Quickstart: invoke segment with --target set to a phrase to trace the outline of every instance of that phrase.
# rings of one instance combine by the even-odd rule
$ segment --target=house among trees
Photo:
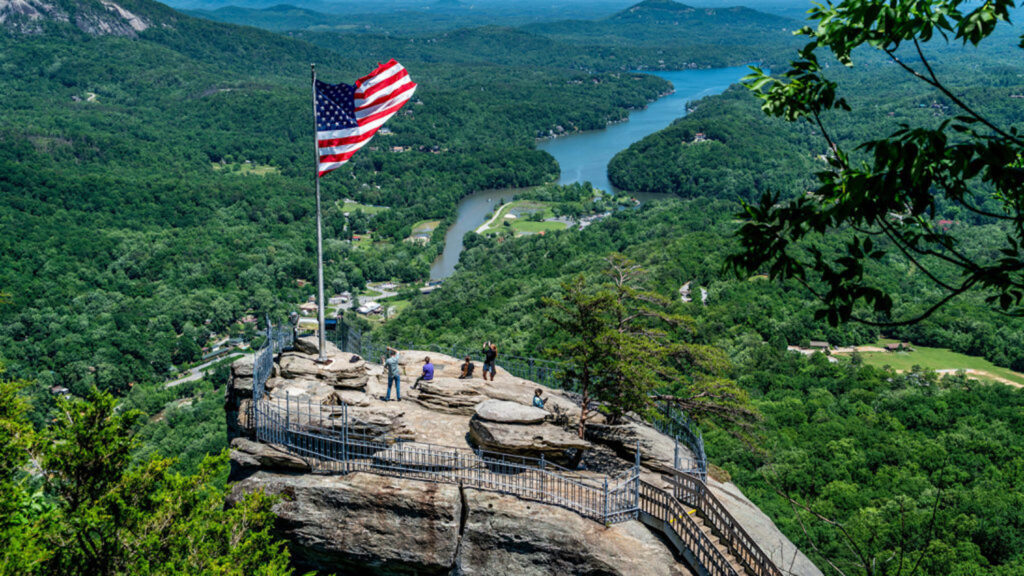
[[[302,314],[306,316],[311,316],[317,313],[318,307],[315,302],[306,302],[299,306]]]
[[[374,302],[366,302],[357,309],[357,312],[361,314],[367,315],[380,313],[382,308],[381,304]]]
[[[827,351],[831,349],[831,345],[826,341],[809,341],[809,347],[813,349],[819,349],[827,352]]]
[[[891,352],[912,351],[912,348],[907,344],[900,342],[895,343],[885,344],[885,349],[887,352]]]

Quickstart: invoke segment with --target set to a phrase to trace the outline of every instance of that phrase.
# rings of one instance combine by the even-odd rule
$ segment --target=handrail
[[[659,488],[641,480],[639,487],[640,511],[661,522],[663,530],[672,531],[682,543],[684,555],[691,564],[696,564],[703,568],[707,576],[739,576],[726,557],[700,528],[679,501]]]
[[[727,509],[700,478],[677,470],[673,477],[673,494],[675,499],[695,508],[706,518],[712,529],[720,535],[721,540],[743,565],[751,576],[783,576],[781,571],[735,518],[729,513]]]
[[[347,405],[330,406],[294,401],[288,395],[283,399],[271,400],[262,389],[254,405],[257,440],[279,445],[306,460],[314,469],[344,473],[359,471],[434,482],[453,483],[472,488],[509,494],[525,499],[563,507],[579,514],[608,524],[636,518],[638,513],[639,461],[623,478],[614,478],[606,475],[587,477],[548,462],[543,458],[535,459],[506,454],[401,440],[381,435],[366,435],[353,432]]]

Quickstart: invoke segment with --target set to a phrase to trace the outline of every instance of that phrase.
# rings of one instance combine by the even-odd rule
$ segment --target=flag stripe
[[[375,94],[373,99],[360,101],[358,98],[354,103],[356,104],[355,111],[365,110],[382,102],[388,99],[399,95],[406,91],[414,89],[416,85],[410,81],[406,81],[393,86],[391,90],[381,93]]]
[[[318,172],[321,176],[345,164],[361,148],[367,143],[385,122],[401,109],[403,105],[411,99],[417,87],[403,67],[393,59],[385,64],[381,64],[372,73],[357,80],[354,88],[341,84],[333,86],[318,83],[318,98],[337,98],[332,106],[325,106],[324,118],[318,118],[317,144],[319,155]],[[321,94],[319,90],[327,90],[329,94]]]
[[[375,83],[371,87],[358,90],[354,95],[357,100],[365,100],[378,93],[385,90],[389,87],[399,83],[408,78],[408,74],[406,70],[402,70],[401,72],[397,73],[386,79]]]

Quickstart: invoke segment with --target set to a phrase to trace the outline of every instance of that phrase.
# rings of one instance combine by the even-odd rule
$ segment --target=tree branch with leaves
[[[775,77],[757,68],[743,81],[761,100],[764,113],[794,121],[811,121],[828,145],[828,169],[818,173],[820,186],[812,193],[784,202],[778,193],[765,193],[758,205],[745,204],[739,234],[741,248],[728,262],[737,272],[748,274],[766,269],[775,278],[797,280],[825,303],[817,315],[834,325],[851,319],[882,326],[906,325],[925,319],[952,299],[971,291],[982,291],[989,305],[1003,312],[1020,314],[1024,297],[1024,138],[1015,126],[1004,125],[957,93],[936,71],[923,46],[940,38],[977,46],[1009,19],[1014,0],[996,0],[978,3],[955,0],[845,0],[836,4],[816,5],[809,17],[818,24],[797,32],[811,38],[787,71]],[[911,77],[947,98],[960,113],[934,128],[903,125],[887,136],[848,147],[830,134],[822,115],[851,110],[837,83],[827,78],[819,57],[824,51],[846,66],[853,66],[853,51],[861,46],[876,49]],[[901,256],[922,272],[941,293],[917,312],[901,319],[892,317],[893,298],[870,274],[871,267],[894,255]],[[966,248],[964,239],[938,226],[943,207],[952,205],[1001,226],[1004,238],[996,254],[978,254]],[[824,254],[812,240],[838,231],[846,235],[839,254]]]

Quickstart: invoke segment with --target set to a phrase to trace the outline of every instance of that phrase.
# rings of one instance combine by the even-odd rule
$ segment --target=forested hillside
[[[810,123],[789,123],[762,114],[758,102],[745,88],[735,87],[725,94],[692,103],[693,112],[662,131],[647,137],[616,156],[609,166],[609,179],[623,190],[670,192],[686,198],[707,197],[732,200],[736,214],[741,201],[756,203],[766,191],[790,197],[812,192],[818,183],[815,173],[826,169],[827,143]],[[940,93],[921,90],[907,75],[869,55],[862,54],[853,70],[835,66],[830,72],[840,83],[853,111],[827,114],[822,120],[838,142],[859,142],[896,130],[902,125],[938,126],[954,114],[953,103]],[[891,336],[980,356],[1003,366],[1024,369],[1024,349],[1016,334],[1023,327],[1018,317],[1008,317],[989,310],[981,293],[961,296],[924,322],[886,329]],[[949,79],[960,97],[979,106],[1001,123],[1020,126],[1019,95],[1024,92],[1021,66],[996,46],[978,51],[948,46],[938,52],[937,74]],[[890,318],[907,318],[919,313],[938,298],[938,292],[913,267],[885,262],[871,269],[898,302]],[[943,229],[965,240],[974,254],[995,254],[1006,230],[1004,223],[948,206],[932,216]],[[827,248],[837,242],[841,232],[815,241],[825,254],[838,255]],[[999,210],[993,198],[984,206],[993,212]],[[997,38],[1005,44],[1013,35],[1002,32]],[[868,160],[862,151],[857,151],[857,161]],[[885,322],[885,317],[873,316],[872,320]]]
[[[387,44],[359,52],[351,45],[338,46],[346,55],[268,33],[190,18],[143,0],[129,6],[147,27],[122,34],[103,34],[62,21],[32,20],[41,33],[28,35],[12,23],[0,36],[4,70],[0,85],[12,104],[0,121],[0,218],[6,231],[0,239],[0,285],[10,301],[1,308],[0,346],[15,374],[38,377],[40,390],[62,383],[81,395],[91,386],[124,392],[130,385],[162,378],[172,365],[195,360],[210,331],[223,332],[245,313],[261,314],[308,294],[295,280],[313,278],[315,259],[311,233],[311,120],[308,113],[308,62],[319,61],[322,78],[351,81],[388,56]],[[437,64],[414,58],[406,62],[420,87],[415,101],[390,124],[393,135],[381,136],[345,170],[324,180],[327,237],[340,238],[343,220],[335,201],[347,197],[392,208],[370,219],[381,239],[404,239],[417,219],[450,217],[458,197],[477,189],[540,184],[558,173],[550,156],[533,150],[534,136],[561,124],[571,129],[596,128],[657,96],[667,85],[657,78],[615,74],[595,75],[553,67],[526,70],[514,66]],[[386,241],[361,250],[328,239],[328,280],[336,290],[374,280],[424,278],[438,247]]]

